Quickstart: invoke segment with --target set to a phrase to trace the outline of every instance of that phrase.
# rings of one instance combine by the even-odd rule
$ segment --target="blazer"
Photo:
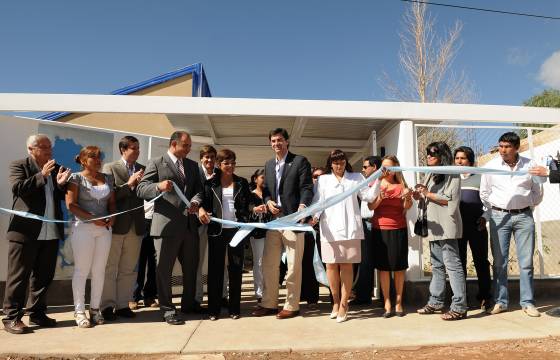
[[[323,212],[313,215],[320,219],[320,233],[321,241],[329,242],[336,241],[364,239],[364,234],[359,202],[358,197],[365,201],[369,202],[374,199],[373,192],[373,188],[367,187],[358,192],[358,196],[352,195],[346,198],[340,202],[324,210]],[[334,174],[326,174],[319,177],[315,194],[314,201],[323,201],[331,197],[341,193],[355,186],[365,179],[360,173],[349,172],[345,172],[343,177],[340,183]]]
[[[427,186],[429,192],[435,193],[439,199],[448,200],[448,206],[443,206],[428,200],[427,207],[428,240],[432,241],[452,239],[457,239],[461,238],[463,233],[462,220],[460,213],[461,187],[461,182],[460,175],[446,175],[443,181],[439,184],[435,184],[432,176],[428,175],[423,184]]]
[[[560,183],[560,170],[552,170],[551,168],[549,175],[549,179],[550,183]]]
[[[13,210],[23,211],[42,216],[45,215],[46,200],[44,187],[47,180],[43,177],[37,164],[31,156],[24,159],[13,161],[10,165],[10,169],[9,180],[12,187],[13,202],[12,207]],[[40,233],[42,225],[41,221],[32,219],[28,219],[18,216],[12,215],[8,226],[7,235],[7,240],[22,243],[36,241]],[[59,171],[60,165],[56,164],[54,169],[50,175],[53,181],[54,188],[53,197],[55,213],[55,217],[58,221],[63,219],[61,203],[64,199],[66,187],[58,187],[56,180],[56,175]],[[60,237],[64,237],[64,225],[61,223],[56,223]]]
[[[311,175],[311,165],[305,157],[288,152],[279,186],[279,194],[276,194],[276,158],[271,159],[265,163],[265,184],[263,196],[265,203],[271,200],[277,202],[278,195],[281,201],[283,214],[288,215],[298,211],[300,203],[309,206],[313,198],[313,187]]]
[[[202,206],[207,212],[211,212],[214,217],[222,219],[223,217],[222,190],[219,170],[214,177],[214,178],[207,180],[204,185],[203,200]],[[234,174],[233,177],[234,186],[233,193],[235,212],[237,221],[242,222],[248,222],[250,213],[249,208],[250,198],[251,194],[247,180]],[[211,222],[208,225],[208,236],[220,236],[223,228],[221,223]]]
[[[186,214],[186,207],[174,190],[164,193],[163,197],[157,200],[154,205],[154,210],[151,227],[150,235],[154,237],[169,237],[176,236],[179,232],[187,230],[197,233],[197,217],[193,214]],[[136,192],[139,198],[146,200],[151,200],[161,193],[157,188],[157,183],[166,180],[171,180],[180,185],[180,179],[177,168],[167,153],[160,157],[152,159],[148,162],[144,175],[137,187]],[[185,174],[185,185],[183,192],[186,198],[192,202],[202,204],[202,184],[198,175],[198,166],[196,162],[185,158],[183,162]]]
[[[137,196],[135,190],[131,189],[127,183],[129,179],[128,170],[124,164],[123,159],[118,160],[104,165],[103,172],[114,177],[116,205],[117,212],[128,210],[143,205],[143,200]],[[134,211],[119,215],[116,218],[111,231],[115,234],[119,234],[123,235],[128,233],[132,224],[135,226],[135,232],[138,236],[143,235],[145,231],[144,218],[144,209],[142,207]],[[135,162],[135,170],[145,169],[145,166]]]

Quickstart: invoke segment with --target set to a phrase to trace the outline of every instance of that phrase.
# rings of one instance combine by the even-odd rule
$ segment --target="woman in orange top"
[[[386,171],[381,179],[379,196],[368,207],[375,212],[372,219],[374,246],[374,263],[379,272],[385,311],[383,317],[387,318],[394,315],[403,316],[402,297],[405,275],[405,271],[408,267],[408,235],[406,219],[406,212],[412,205],[412,193],[408,188],[401,172]],[[396,296],[395,313],[392,312],[390,293],[390,271],[394,272],[394,277]],[[382,158],[382,167],[401,166],[396,156],[389,155]]]

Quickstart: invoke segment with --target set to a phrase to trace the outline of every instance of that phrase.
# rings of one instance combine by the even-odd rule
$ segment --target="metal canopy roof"
[[[365,154],[370,153],[373,130],[379,139],[401,120],[410,120],[416,122],[488,122],[509,124],[514,123],[560,123],[560,109],[487,105],[404,103],[398,102],[295,100],[176,97],[162,96],[145,96],[38,94],[0,94],[0,111],[61,111],[77,113],[103,112],[108,113],[138,113],[165,114],[176,129],[186,130],[193,135],[193,141],[200,144],[213,144],[219,147],[231,147],[238,155],[239,174],[246,176],[272,156],[267,137],[270,129],[283,126],[290,132],[291,150],[306,155],[314,166],[323,166],[329,151],[336,148],[344,150],[354,164]]]

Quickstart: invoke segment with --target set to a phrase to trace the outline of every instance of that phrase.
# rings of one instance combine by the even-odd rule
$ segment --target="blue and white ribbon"
[[[287,231],[301,231],[312,232],[315,238],[315,231],[311,225],[297,223],[301,220],[312,216],[334,205],[351,196],[381,177],[383,170],[397,172],[410,171],[420,173],[455,174],[485,174],[515,176],[524,176],[528,174],[528,170],[511,171],[476,167],[452,166],[426,166],[422,167],[393,167],[381,168],[355,186],[341,193],[318,202],[297,212],[267,223],[244,223],[211,217],[211,221],[239,228],[229,245],[235,247],[256,228],[268,230]],[[142,208],[143,206],[88,220],[60,220],[52,219],[22,211],[0,208],[0,211],[11,214],[44,222],[57,223],[91,222],[116,216]],[[321,284],[328,286],[326,274],[316,246],[315,245],[313,262],[316,278]],[[173,187],[175,192],[188,209],[192,204],[174,182]],[[535,182],[540,183],[546,182],[546,177],[540,177],[534,176]],[[148,202],[152,203],[162,197],[163,193]]]

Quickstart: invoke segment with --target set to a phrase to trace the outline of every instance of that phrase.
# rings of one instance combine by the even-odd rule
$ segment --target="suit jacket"
[[[550,170],[549,179],[550,183],[560,183],[560,170]]]
[[[10,172],[9,179],[12,187],[13,201],[12,210],[24,211],[43,216],[45,215],[46,200],[45,191],[46,179],[43,177],[37,164],[33,158],[27,156],[27,158],[15,161],[10,164]],[[41,221],[13,215],[10,219],[7,234],[7,240],[22,243],[36,241],[40,233],[42,225]],[[54,169],[50,175],[52,179],[54,187],[53,197],[55,212],[55,218],[59,220],[63,219],[61,203],[64,199],[66,188],[57,186],[56,175],[59,171],[60,165],[56,164]],[[64,226],[61,222],[56,224],[61,238],[64,234]]]
[[[265,165],[265,178],[264,199],[265,203],[271,200],[276,202],[279,195],[284,215],[289,215],[297,211],[300,204],[310,205],[313,198],[313,187],[311,175],[311,165],[305,157],[288,152],[280,182],[278,197],[276,191],[276,158],[269,160]]]
[[[137,196],[135,191],[130,188],[127,183],[130,177],[122,159],[104,165],[103,172],[114,177],[116,204],[117,212],[128,210],[143,205],[143,200]],[[124,235],[128,233],[132,224],[134,223],[135,229],[135,233],[140,236],[144,234],[144,210],[142,206],[140,209],[117,216],[114,224],[112,228],[112,233]],[[135,170],[146,169],[143,165],[136,163]]]
[[[185,205],[180,199],[173,189],[169,192],[164,193],[163,197],[157,200],[154,205],[154,212],[152,220],[150,235],[154,237],[162,237],[175,236],[181,231],[189,230],[193,232],[197,233],[197,217],[194,215],[185,215]],[[160,193],[157,187],[157,183],[166,180],[171,180],[180,186],[180,179],[177,168],[167,153],[162,156],[149,161],[142,179],[137,187],[136,192],[139,197],[145,200],[150,200],[156,197]],[[183,159],[183,163],[185,172],[185,184],[183,192],[187,199],[202,204],[202,184],[199,176],[197,163],[189,159]]]

